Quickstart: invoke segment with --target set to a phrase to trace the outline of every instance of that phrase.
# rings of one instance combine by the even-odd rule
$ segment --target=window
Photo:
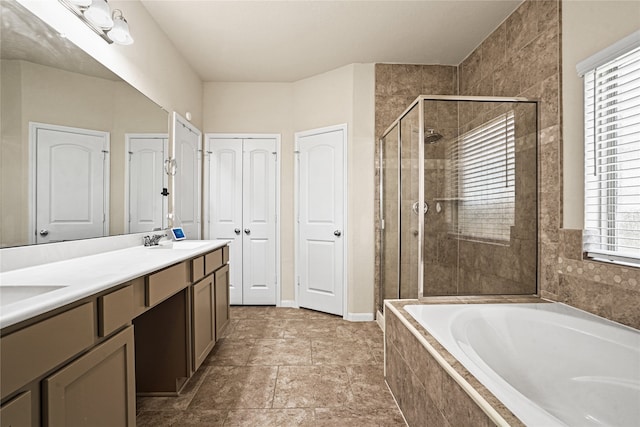
[[[515,127],[514,112],[501,115],[460,136],[457,144],[453,144],[448,156],[452,163],[452,175],[449,182],[455,187],[450,189],[458,202],[452,230],[461,237],[473,240],[490,241],[500,243],[509,242],[511,228],[514,224],[515,190]]]
[[[640,263],[640,47],[636,47],[585,71],[584,76],[585,150],[585,216],[584,249],[589,257],[607,260],[628,262],[636,264]]]

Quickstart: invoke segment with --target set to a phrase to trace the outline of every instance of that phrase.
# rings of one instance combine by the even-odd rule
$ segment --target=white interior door
[[[176,161],[176,172],[174,176],[174,225],[182,226],[188,239],[200,239],[201,218],[201,132],[178,114],[174,113],[174,157]]]
[[[208,163],[209,239],[219,239],[230,240],[230,260],[229,271],[230,303],[236,305],[242,305],[242,241],[243,237],[242,226],[242,139],[228,138],[214,138],[208,137],[207,142]]]
[[[168,139],[166,135],[149,135],[137,134],[135,135],[127,135],[128,149],[128,232],[134,233],[151,231],[155,229],[162,229],[166,227],[166,218],[168,197],[162,194],[167,186],[167,176],[164,170],[164,165],[168,155]]]
[[[298,190],[298,239],[296,260],[298,279],[298,306],[339,315],[343,315],[344,281],[345,219],[344,198],[345,194],[344,149],[346,142],[346,126],[330,127],[296,134],[296,149],[298,156],[297,186]]]
[[[231,240],[230,249],[230,303],[236,305],[270,305],[277,304],[277,211],[278,207],[277,188],[277,160],[278,140],[276,136],[208,134],[206,148],[208,157],[207,184],[208,238]]]
[[[32,141],[35,145],[35,165],[31,165],[35,184],[35,234],[37,243],[107,236],[108,232],[109,156],[109,134],[104,132],[32,123],[30,128]]]
[[[243,286],[243,304],[260,304],[267,305],[276,304],[276,185],[276,145],[274,139],[250,139],[243,142]]]

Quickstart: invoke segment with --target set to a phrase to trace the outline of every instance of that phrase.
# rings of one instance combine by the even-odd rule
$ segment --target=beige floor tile
[[[349,406],[353,408],[384,408],[397,409],[396,404],[385,382],[383,369],[383,365],[359,365],[355,366],[347,366],[346,369],[348,374],[352,392],[355,400]]]
[[[209,356],[203,363],[207,365],[230,366],[246,366],[255,343],[255,339],[241,339],[223,338],[217,342]]]
[[[248,366],[257,365],[276,366],[299,365],[311,365],[311,344],[309,339],[262,339],[256,340],[247,362]]]
[[[341,319],[334,319],[331,318],[327,319],[288,319],[284,325],[284,338],[320,338],[335,337],[337,327],[344,321]]]
[[[366,364],[375,364],[377,362],[366,342],[358,341],[348,341],[340,339],[321,339],[315,338],[311,340],[312,356],[313,365],[343,365]]]
[[[250,408],[270,408],[272,404],[278,367],[264,366],[246,367],[228,366],[211,366],[210,370],[187,409],[217,409]]]
[[[267,307],[235,306],[231,308],[231,321],[209,356],[179,397],[138,398],[138,426],[243,426],[254,427],[283,426],[333,427],[402,426],[404,422],[383,379],[383,333],[375,322],[347,322],[336,316],[304,309]]]
[[[302,408],[325,407],[341,407],[354,400],[349,385],[349,379],[345,368],[340,366],[281,366],[279,368],[273,405],[274,408]]]
[[[136,426],[141,427],[177,426],[206,426],[210,427],[223,426],[227,415],[228,411],[224,410],[181,411],[175,410],[170,411],[144,411],[139,414],[136,420]]]
[[[382,408],[375,409],[369,408],[356,409],[342,408],[315,408],[315,418],[312,424],[307,425],[310,427],[331,427],[335,426],[346,427],[393,427],[406,426],[403,418],[398,409]]]
[[[253,319],[239,319],[236,323],[232,332],[226,336],[227,338],[238,339],[254,339],[277,338],[283,338],[285,328],[282,321],[275,320]]]
[[[274,427],[297,426],[307,423],[313,423],[314,415],[313,409],[250,409],[248,410],[231,410],[225,422],[225,427]]]

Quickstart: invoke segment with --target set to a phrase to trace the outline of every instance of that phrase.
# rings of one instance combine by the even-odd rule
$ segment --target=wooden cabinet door
[[[4,404],[0,409],[0,427],[9,427],[32,426],[32,410],[31,393],[30,391],[26,391],[10,401]]]
[[[215,322],[216,310],[214,303],[214,297],[213,276],[209,275],[192,287],[192,296],[193,300],[192,307],[192,314],[193,358],[194,370],[198,369],[213,347],[216,340]]]
[[[94,427],[135,426],[135,383],[134,340],[133,327],[130,326],[58,371],[43,381],[43,421],[45,426],[89,426]]]
[[[216,336],[220,337],[223,329],[225,328],[229,320],[229,266],[227,265],[215,272],[215,296]]]

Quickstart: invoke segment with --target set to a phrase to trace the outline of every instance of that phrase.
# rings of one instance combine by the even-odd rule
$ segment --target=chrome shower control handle
[[[239,228],[235,228],[234,231],[236,235],[239,235],[241,233],[241,229]]]
[[[419,202],[417,201],[413,204],[412,208],[413,212],[417,215],[419,214],[419,209],[418,211]],[[424,214],[426,214],[428,211],[428,206],[426,202],[424,202],[423,209]]]
[[[335,230],[333,234],[337,237],[340,237],[342,233],[341,232],[340,230]]]

